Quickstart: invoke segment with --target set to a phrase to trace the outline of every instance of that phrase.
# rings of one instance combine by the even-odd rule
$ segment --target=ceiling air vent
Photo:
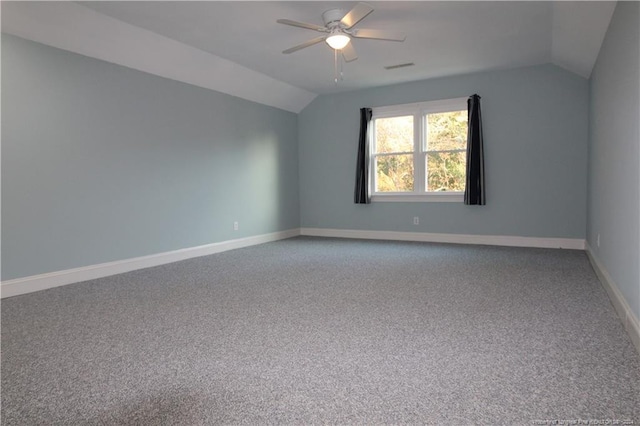
[[[395,65],[387,66],[383,67],[387,70],[390,70],[407,67],[416,65],[412,62],[408,63],[404,63]]]

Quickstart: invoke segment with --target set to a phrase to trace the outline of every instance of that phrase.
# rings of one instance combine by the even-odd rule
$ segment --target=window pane
[[[375,120],[375,137],[376,153],[382,153],[405,152],[413,152],[414,148],[413,123],[413,116],[403,116],[401,117],[379,118]]]
[[[465,186],[466,168],[466,152],[460,152],[444,153],[435,152],[431,153],[427,153],[427,192],[448,191],[464,191]]]
[[[466,149],[467,135],[467,110],[460,111],[430,114],[426,115],[427,129],[427,151],[436,151],[462,149]]]
[[[412,153],[405,155],[389,155],[376,157],[376,192],[404,192],[413,191],[414,185],[414,166]]]

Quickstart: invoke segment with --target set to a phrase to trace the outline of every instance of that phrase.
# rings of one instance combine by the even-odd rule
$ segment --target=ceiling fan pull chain
[[[334,80],[336,87],[338,84],[338,65],[337,63],[338,59],[337,50],[334,49]]]

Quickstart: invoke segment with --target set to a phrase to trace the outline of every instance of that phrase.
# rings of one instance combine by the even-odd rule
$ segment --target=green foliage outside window
[[[414,169],[413,154],[405,155],[383,156],[377,158],[377,190],[380,192],[411,192],[414,188]]]
[[[427,191],[464,191],[466,174],[466,152],[467,130],[467,111],[458,111],[435,114],[428,114],[427,119]]]
[[[427,191],[431,192],[448,191],[464,191],[465,186],[466,168],[466,153],[462,152],[448,153],[439,153],[435,152],[427,154],[427,160],[428,174],[427,178],[428,184]]]

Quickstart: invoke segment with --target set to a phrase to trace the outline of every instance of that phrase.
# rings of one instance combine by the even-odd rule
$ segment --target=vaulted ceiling
[[[305,107],[316,95],[451,75],[548,63],[553,63],[586,78],[590,76],[616,2],[538,2],[368,1],[375,10],[356,27],[403,31],[407,36],[404,42],[356,39],[352,40],[359,57],[356,61],[341,64],[343,78],[335,84],[334,53],[324,42],[288,55],[282,54],[283,50],[318,36],[318,32],[275,23],[280,17],[322,25],[322,12],[331,9],[349,10],[357,3],[344,1],[182,2],[10,2],[2,1],[2,31],[68,50],[296,112]],[[413,62],[413,66],[389,70],[384,67]]]

